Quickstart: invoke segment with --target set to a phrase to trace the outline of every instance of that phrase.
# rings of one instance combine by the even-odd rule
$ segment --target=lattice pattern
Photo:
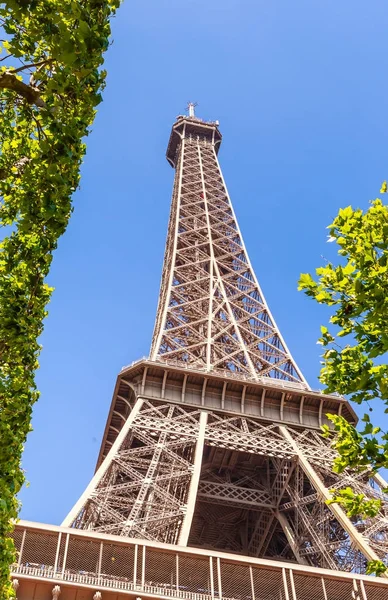
[[[252,534],[249,540],[248,550],[249,554],[256,557],[264,555],[269,542],[272,537],[276,524],[275,514],[273,512],[263,511],[259,516],[255,523]]]
[[[346,472],[338,476],[331,471],[332,452],[329,441],[313,431],[300,431],[238,415],[233,416],[207,411],[207,422],[201,425],[201,411],[180,405],[138,400],[140,407],[127,432],[96,473],[94,485],[66,525],[108,533],[178,544],[187,518],[188,544],[223,550],[259,557],[268,556],[278,559],[293,560],[315,566],[364,573],[370,550],[385,561],[388,557],[387,517],[388,502],[375,482],[371,485],[371,474]],[[381,498],[383,506],[379,515],[373,519],[350,520],[342,513],[338,514],[324,502],[320,485],[328,489],[350,485],[358,492],[370,497]],[[198,440],[202,434],[202,445],[197,448]],[[308,470],[301,459],[308,460]]]
[[[280,510],[286,512],[291,511],[288,516],[290,523],[292,523],[300,555],[308,558],[310,564],[357,572],[365,572],[367,559],[354,537],[345,530],[328,506],[321,501],[314,488],[314,484],[298,465],[285,492],[291,500],[281,504]],[[352,524],[357,532],[362,534],[365,545],[369,546],[385,562],[388,558],[388,521],[386,516],[388,507],[387,499],[375,483],[371,485],[371,472],[354,473],[348,470],[340,475],[333,473],[330,442],[312,431],[300,433],[290,429],[290,433],[297,442],[300,450],[315,466],[315,474],[327,489],[351,487],[358,493],[362,493],[368,498],[381,498],[382,508],[378,515],[372,519],[352,518]],[[328,461],[323,458],[327,452],[330,457]]]
[[[159,355],[199,369],[227,370],[294,381],[305,381],[285,345],[269,311],[249,261],[221,173],[209,128],[200,135],[193,135],[188,121],[179,148],[159,304],[151,352],[154,361]]]
[[[388,593],[384,585],[372,585],[368,583],[359,584],[361,588],[363,584],[366,594],[367,600],[386,600]]]
[[[327,488],[332,489],[342,489],[349,486],[357,493],[363,494],[368,498],[376,498],[381,500],[383,506],[375,518],[364,519],[358,516],[357,520],[353,519],[356,529],[367,539],[369,544],[383,561],[388,561],[388,496],[383,493],[370,471],[354,472],[348,469],[339,475],[332,471],[332,461],[335,455],[330,445],[330,441],[312,431],[299,433],[289,430],[304,455],[308,456],[311,463],[315,463],[317,473]],[[346,565],[352,550],[348,549],[347,553],[341,555],[341,562]],[[352,560],[358,561],[363,568],[365,560],[356,555]],[[325,459],[325,455],[329,457],[329,460]]]
[[[217,504],[221,501],[225,502],[231,505],[243,507],[246,506],[254,510],[260,510],[262,507],[275,508],[271,497],[267,490],[244,487],[230,483],[218,483],[201,479],[198,490],[197,497],[205,499],[209,503],[213,503]]]
[[[238,416],[231,417],[212,413],[206,433],[206,442],[210,445],[218,446],[249,452],[254,452],[259,455],[272,456],[283,458],[290,458],[296,454],[288,442],[278,433],[276,425],[265,425],[260,423],[256,420]]]
[[[355,588],[354,584],[351,580],[338,582],[333,580],[325,581],[325,588],[327,596],[330,599],[336,600],[342,598],[348,598],[354,600],[361,600],[362,596],[358,594]]]
[[[252,592],[249,569],[249,565],[241,565],[224,561],[221,567],[222,597],[227,598],[232,598],[238,600],[244,600],[250,597]]]
[[[259,600],[284,600],[289,597],[286,594],[284,584],[281,573],[275,570],[252,568],[252,578],[255,597]]]
[[[30,597],[23,588],[24,581],[30,577],[39,578],[39,597],[43,597],[44,583],[64,585],[65,594],[73,594],[78,584],[102,590],[103,597],[111,591],[116,595],[121,593],[150,594],[159,598],[178,598],[182,600],[208,600],[212,599],[255,600],[339,600],[386,600],[388,593],[387,581],[336,572],[321,571],[288,564],[269,565],[266,561],[251,561],[209,552],[208,556],[201,555],[195,549],[166,547],[158,547],[139,541],[136,547],[130,540],[108,539],[102,535],[62,531],[26,527],[19,523],[13,536],[19,556],[19,564],[13,566],[13,577],[21,575],[20,597]],[[63,547],[68,550],[63,554]]]
[[[291,433],[301,451],[308,457],[311,463],[318,466],[323,466],[331,468],[337,453],[331,447],[329,441],[325,440],[320,433],[307,429],[301,432],[294,430],[290,430]]]
[[[100,545],[97,541],[85,540],[76,536],[71,536],[69,539],[66,561],[66,568],[69,573],[81,573],[88,576],[97,576],[98,572],[98,568],[100,551]],[[113,554],[110,562],[116,562],[112,560]]]
[[[313,596],[314,600],[326,600],[323,578],[316,578],[314,582],[309,578],[304,575],[297,573],[292,574],[297,600],[311,600],[312,597],[311,592],[311,588],[314,587],[314,594]]]
[[[115,456],[111,458],[109,466],[73,522],[73,526],[86,529],[91,528],[102,532],[163,541],[176,542],[186,505],[188,488],[192,474],[193,452],[197,437],[199,412],[183,410],[178,406],[165,405],[159,406],[145,402],[132,427]]]

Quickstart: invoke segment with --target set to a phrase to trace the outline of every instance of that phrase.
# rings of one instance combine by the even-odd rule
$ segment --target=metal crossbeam
[[[256,489],[246,488],[228,483],[217,483],[204,480],[200,482],[197,496],[202,499],[213,502],[222,501],[232,505],[243,506],[247,506],[252,510],[257,510],[263,507],[271,509],[276,507],[272,500],[270,494],[265,491]]]

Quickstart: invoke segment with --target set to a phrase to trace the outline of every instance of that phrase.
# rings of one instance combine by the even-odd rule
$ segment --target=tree
[[[329,394],[335,392],[350,396],[350,400],[358,404],[366,404],[369,410],[363,415],[363,430],[358,431],[342,417],[337,415],[327,415],[334,424],[336,434],[332,443],[338,453],[333,466],[334,471],[340,473],[347,468],[362,469],[370,468],[374,471],[388,466],[388,433],[372,423],[370,417],[375,402],[384,402],[388,414],[388,367],[387,363],[388,341],[388,207],[377,197],[366,212],[359,209],[353,210],[351,206],[342,209],[329,227],[330,233],[328,241],[337,243],[340,262],[336,267],[330,262],[316,270],[317,281],[309,274],[301,274],[298,288],[321,304],[325,304],[333,309],[329,328],[322,325],[319,343],[324,346],[323,363],[320,379]],[[379,510],[381,502],[358,496],[348,488],[335,493],[332,501],[342,504],[349,516],[360,514],[372,516]],[[370,566],[370,572],[382,572],[386,567],[382,564]],[[386,194],[387,186],[385,181],[380,191]],[[330,435],[327,425],[324,429],[324,435]]]
[[[0,24],[4,33],[0,48],[0,222],[6,233],[0,247],[0,540],[0,598],[12,597],[8,568],[15,558],[15,550],[10,535],[19,507],[16,497],[25,479],[20,464],[23,447],[30,428],[32,406],[39,396],[33,375],[37,367],[40,347],[37,340],[43,329],[43,322],[52,290],[45,281],[59,237],[64,233],[72,211],[71,196],[78,186],[80,165],[85,152],[84,137],[88,135],[101,96],[106,74],[101,68],[110,33],[109,20],[121,0],[8,0],[0,4]]]

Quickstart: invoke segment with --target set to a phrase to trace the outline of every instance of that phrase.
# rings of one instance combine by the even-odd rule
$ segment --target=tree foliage
[[[330,233],[328,241],[338,244],[339,263],[336,267],[330,261],[316,270],[317,280],[309,274],[301,274],[298,287],[318,302],[333,308],[329,328],[322,325],[320,343],[324,346],[323,363],[320,378],[328,393],[338,392],[358,404],[366,404],[368,409],[363,418],[363,429],[359,432],[341,416],[329,415],[336,433],[333,444],[338,453],[333,466],[334,471],[340,473],[349,467],[359,470],[370,468],[374,471],[388,466],[388,433],[372,423],[370,417],[375,401],[385,403],[385,412],[388,413],[388,367],[387,363],[388,341],[388,207],[377,197],[366,212],[349,206],[342,209],[329,227]],[[381,502],[355,494],[349,487],[335,493],[332,500],[341,504],[349,516],[357,515],[374,516],[378,512]],[[383,564],[369,565],[369,572],[383,572],[386,568]],[[385,181],[380,192],[387,193],[387,185]],[[329,428],[324,426],[324,435],[330,436]]]
[[[19,508],[16,496],[25,479],[20,464],[23,447],[30,428],[32,406],[39,396],[33,375],[37,367],[40,348],[37,340],[42,332],[46,308],[52,290],[45,281],[59,237],[65,230],[71,213],[71,197],[79,182],[80,165],[85,151],[84,137],[88,135],[104,85],[105,73],[101,68],[110,33],[109,20],[121,0],[9,0],[0,4],[0,23],[3,33],[0,49],[0,221],[6,232],[0,247],[0,541],[0,598],[11,597],[9,566],[16,558],[12,540],[8,537]]]

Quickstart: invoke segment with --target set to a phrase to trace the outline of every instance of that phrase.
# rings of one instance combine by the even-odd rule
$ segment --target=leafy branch
[[[328,393],[338,392],[350,396],[350,400],[358,404],[366,403],[370,412],[374,411],[371,403],[379,401],[385,405],[385,413],[388,413],[388,238],[388,207],[377,197],[366,212],[349,206],[342,209],[329,227],[329,241],[337,244],[341,263],[336,266],[330,262],[316,270],[317,281],[309,274],[301,274],[298,288],[321,304],[325,304],[333,309],[330,321],[331,331],[325,326],[321,326],[321,336],[318,342],[324,347],[323,362],[320,378]],[[372,424],[368,412],[363,416],[364,430],[358,431],[343,416],[327,415],[333,423],[335,435],[331,445],[339,452],[332,469],[339,474],[348,468],[359,470],[369,469],[372,473],[383,467],[388,467],[388,434]],[[382,504],[379,500],[365,498],[362,494],[357,494],[349,488],[335,492],[331,502],[340,503],[349,516],[374,517],[379,511]],[[388,568],[378,560],[368,565],[368,572],[380,574]],[[380,193],[387,193],[387,183],[383,182]],[[323,435],[331,435],[328,427],[324,426]],[[341,343],[344,337],[349,341],[345,344]]]

